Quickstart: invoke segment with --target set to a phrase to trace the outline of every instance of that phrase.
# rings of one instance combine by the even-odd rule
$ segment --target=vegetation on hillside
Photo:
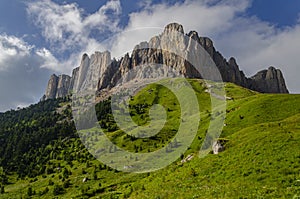
[[[210,154],[203,158],[198,158],[198,153],[206,133],[210,120],[215,116],[210,114],[210,96],[201,80],[189,80],[196,93],[201,111],[201,120],[196,137],[187,151],[172,164],[165,168],[154,172],[141,174],[119,172],[101,163],[92,156],[81,142],[71,118],[72,117],[69,99],[48,100],[18,111],[11,111],[0,114],[0,198],[176,198],[295,198],[300,197],[300,103],[300,95],[288,95],[262,94],[242,88],[230,83],[226,84],[227,104],[225,125],[221,137],[227,140],[224,151],[217,155]],[[130,104],[130,114],[135,122],[140,125],[146,125],[149,121],[149,108],[156,103],[163,105],[167,111],[167,122],[163,129],[156,135],[149,139],[143,138],[136,138],[121,131],[113,120],[110,99],[99,103],[95,106],[99,123],[112,142],[118,146],[132,152],[147,153],[163,147],[172,139],[178,128],[178,117],[181,113],[175,96],[166,88],[153,84],[140,91],[137,95],[132,97]],[[194,158],[184,163],[180,161],[190,155]]]

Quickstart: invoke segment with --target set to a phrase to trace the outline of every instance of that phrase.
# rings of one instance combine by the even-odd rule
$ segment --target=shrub
[[[48,185],[52,186],[53,184],[54,186],[54,182],[50,179],[48,183]]]
[[[34,192],[32,188],[33,187],[29,187],[27,190],[27,195],[30,196],[34,195]]]
[[[57,195],[64,193],[64,188],[60,185],[54,185],[53,194],[54,195],[56,196]]]
[[[39,192],[38,195],[41,196],[49,192],[49,188],[47,186],[44,190]]]
[[[68,188],[71,184],[69,179],[67,180],[63,183],[63,188]]]
[[[0,194],[4,194],[5,193],[5,189],[3,185],[0,185]]]

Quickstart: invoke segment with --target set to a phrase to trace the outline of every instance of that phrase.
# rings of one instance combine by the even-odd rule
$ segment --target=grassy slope
[[[69,198],[73,197],[82,198],[90,196],[94,198],[292,198],[298,194],[300,196],[300,111],[300,95],[285,95],[259,94],[229,83],[226,87],[227,95],[232,98],[227,105],[226,125],[221,136],[227,138],[226,150],[218,155],[210,154],[203,158],[194,157],[190,162],[182,164],[178,161],[164,169],[148,174],[137,174],[116,172],[110,169],[99,169],[100,163],[96,160],[91,160],[88,164],[73,161],[73,167],[68,166],[62,161],[53,160],[54,164],[61,163],[61,168],[65,167],[73,172],[69,177],[71,185],[64,193],[57,196],[59,198]],[[14,183],[6,186],[4,195],[0,195],[0,198],[19,198],[26,195],[29,185],[37,192],[31,198],[53,198],[54,185],[49,185],[50,178],[56,184],[64,184],[60,178],[61,171],[50,175],[38,177],[37,181],[29,183],[33,179],[16,180],[14,175],[10,177],[10,181]],[[202,109],[203,119],[198,132],[198,136],[185,155],[197,153],[207,126],[209,118],[205,116],[206,110]],[[209,106],[209,96],[196,80],[192,83],[201,102],[200,108]],[[76,148],[72,139],[62,144],[64,151],[68,153],[76,153]],[[175,110],[168,94],[165,98],[161,96],[160,103],[168,105]],[[46,187],[50,188],[48,192],[39,197],[38,192],[43,191]],[[138,103],[143,99],[140,93],[133,103]],[[82,184],[82,179],[87,176],[92,180]],[[93,181],[93,174],[95,169],[99,179]],[[158,89],[157,94],[162,95],[165,91]],[[125,139],[115,138],[116,144]],[[140,121],[139,116],[134,116],[134,120]],[[84,149],[79,152],[89,154]],[[152,104],[150,97],[147,103]],[[172,111],[169,116],[172,118]],[[83,167],[86,173],[82,172]]]

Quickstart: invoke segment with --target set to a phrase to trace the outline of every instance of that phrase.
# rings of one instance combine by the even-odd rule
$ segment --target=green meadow
[[[284,94],[261,94],[229,83],[225,85],[226,97],[226,114],[220,139],[224,141],[225,150],[216,155],[210,151],[205,157],[199,157],[199,153],[211,122],[224,113],[212,113],[211,102],[211,97],[204,80],[187,80],[193,88],[198,104],[187,106],[198,111],[198,115],[188,114],[190,110],[186,111],[181,108],[191,103],[185,97],[182,103],[171,90],[159,84],[151,84],[142,89],[135,95],[130,97],[129,104],[129,113],[133,122],[142,129],[138,131],[133,129],[120,129],[115,121],[111,109],[111,98],[99,103],[95,106],[99,122],[104,134],[117,148],[101,148],[102,141],[96,136],[95,129],[88,129],[78,133],[72,121],[72,115],[70,99],[49,100],[18,111],[11,111],[0,115],[0,183],[1,189],[0,198],[142,198],[156,199],[175,198],[300,198],[300,95]],[[121,148],[132,153],[149,153],[164,148],[167,154],[171,154],[178,149],[185,148],[184,152],[176,155],[174,162],[164,168],[152,172],[142,173],[122,172],[105,165],[92,156],[84,145],[88,145],[91,152],[100,149],[107,152],[107,158],[111,157]],[[183,146],[184,138],[175,139],[177,133],[181,123],[199,117],[199,124],[184,130],[196,128],[196,133],[189,146]],[[151,107],[158,103],[164,110],[166,122],[162,124],[158,121],[151,124]],[[139,138],[143,134],[147,135],[152,130],[158,133],[149,137]],[[128,162],[141,161],[133,156],[127,156]],[[188,95],[184,89],[177,91],[183,96]],[[189,156],[194,157],[184,163],[180,161]],[[152,115],[156,117],[155,109]],[[85,140],[83,144],[80,137]]]

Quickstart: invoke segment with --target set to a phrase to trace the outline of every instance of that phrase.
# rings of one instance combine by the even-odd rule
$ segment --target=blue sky
[[[114,36],[115,43],[111,50],[116,57],[133,48],[135,44],[148,39],[156,34],[160,33],[162,28],[169,23],[174,21],[183,24],[185,31],[196,30],[202,36],[207,36],[213,39],[215,46],[226,58],[235,57],[241,69],[245,71],[247,76],[251,76],[256,72],[272,65],[281,69],[286,77],[289,90],[296,94],[300,92],[298,76],[300,70],[297,57],[300,46],[300,0],[276,0],[272,1],[256,0],[183,0],[179,1],[169,0],[157,0],[153,1],[147,0],[138,1],[134,0],[79,0],[75,1],[69,0],[62,1],[58,0],[1,0],[0,5],[0,88],[1,96],[0,111],[11,109],[37,102],[43,94],[50,74],[71,73],[72,68],[78,66],[82,52],[86,52],[90,54],[97,50],[105,50],[104,42]]]

